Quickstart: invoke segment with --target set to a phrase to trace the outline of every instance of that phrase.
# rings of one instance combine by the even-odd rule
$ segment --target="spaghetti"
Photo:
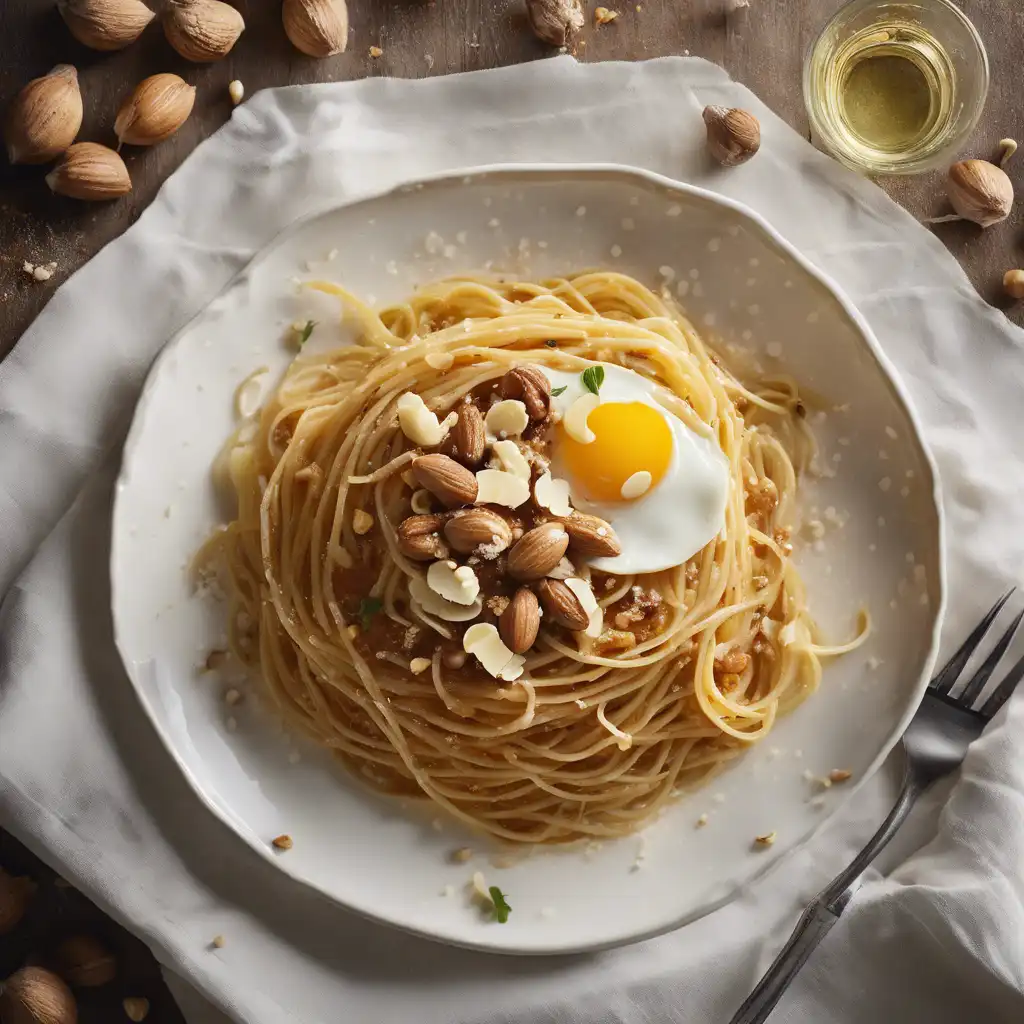
[[[206,543],[199,564],[223,571],[230,600],[230,648],[255,673],[285,718],[331,749],[373,786],[394,793],[424,795],[457,817],[505,841],[547,843],[626,835],[651,818],[680,790],[698,784],[769,732],[776,718],[818,687],[822,657],[846,650],[816,645],[803,587],[790,559],[798,471],[806,468],[815,451],[795,382],[781,375],[747,386],[722,365],[676,308],[634,279],[607,271],[539,282],[454,278],[421,288],[406,302],[374,313],[334,284],[312,285],[336,296],[363,321],[361,342],[322,355],[298,355],[267,404],[229,441],[218,467],[237,498],[237,517]],[[516,366],[533,364],[573,371],[584,360],[618,364],[656,382],[677,398],[672,412],[712,432],[729,464],[730,484],[723,531],[683,565],[642,576],[600,574],[582,567],[604,612],[605,629],[595,638],[545,621],[517,679],[491,677],[461,650],[461,637],[470,623],[438,620],[409,599],[410,582],[423,576],[423,564],[402,553],[395,529],[410,513],[410,463],[419,454],[399,427],[396,404],[411,391],[441,418]],[[488,601],[478,621],[494,621],[499,607]]]

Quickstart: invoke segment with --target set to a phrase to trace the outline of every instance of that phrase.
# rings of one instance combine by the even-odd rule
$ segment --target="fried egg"
[[[578,429],[573,429],[570,411],[577,400],[593,393],[583,383],[582,374],[540,367],[552,383],[552,408],[561,416],[552,443],[552,474],[568,481],[573,508],[604,518],[614,528],[623,549],[619,556],[590,559],[592,567],[616,574],[649,573],[681,565],[711,541],[724,527],[730,476],[728,462],[715,438],[697,433],[662,405],[657,396],[666,390],[632,370],[608,363],[586,363],[604,368],[604,379],[598,391],[598,402],[585,418],[584,442]]]

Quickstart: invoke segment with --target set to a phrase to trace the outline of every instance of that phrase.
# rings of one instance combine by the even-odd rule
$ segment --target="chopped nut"
[[[727,673],[739,675],[746,669],[750,662],[750,657],[736,647],[732,647],[721,659],[718,659],[717,664]]]
[[[473,857],[474,851],[468,847],[463,847],[452,852],[451,856],[451,860],[456,863],[466,863]]]
[[[244,97],[244,87],[241,81],[234,80],[229,83],[228,90],[231,101],[236,106],[241,103]]]
[[[708,817],[707,813],[702,813],[696,821],[695,826],[696,828],[700,828],[705,827],[708,822]]]
[[[123,1006],[125,1013],[132,1022],[141,1022],[147,1017],[150,1007],[149,1001],[145,998],[141,997],[126,997],[123,1001]]]
[[[841,783],[847,781],[852,777],[852,773],[850,770],[842,769],[832,769],[829,773],[828,778],[831,783]]]
[[[373,59],[377,59],[383,55],[383,51],[380,47],[372,44],[369,48],[369,56]]]
[[[375,521],[372,515],[361,509],[355,509],[353,513],[353,530],[358,535],[364,535],[372,529]]]
[[[411,660],[410,665],[410,671],[414,674],[421,674],[430,668],[432,663],[430,659],[419,657]]]
[[[223,935],[218,934],[213,937],[210,944],[212,948],[217,949],[223,948],[225,944],[225,940]]]
[[[755,843],[759,845],[765,847],[771,846],[776,840],[777,834],[775,830],[763,835],[759,835],[755,837]]]
[[[283,850],[290,850],[293,846],[293,841],[290,835],[286,834],[283,834],[276,837],[272,840],[272,844],[276,849]]]
[[[595,25],[602,25],[607,24],[617,19],[620,14],[616,11],[610,10],[606,7],[600,6],[595,9]]]

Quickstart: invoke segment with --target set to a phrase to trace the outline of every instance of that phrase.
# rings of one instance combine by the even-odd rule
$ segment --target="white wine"
[[[804,89],[810,118],[821,139],[844,163],[874,173],[899,173],[922,169],[965,133],[965,102],[976,90],[977,68],[964,65],[963,48],[940,34],[941,23],[931,24],[921,14],[934,8],[928,0],[917,3],[855,4],[861,16],[850,23],[838,18],[824,30],[811,51],[805,71]],[[987,86],[987,65],[981,48],[980,61]]]

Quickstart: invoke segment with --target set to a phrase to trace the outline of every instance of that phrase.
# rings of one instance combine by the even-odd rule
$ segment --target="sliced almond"
[[[528,481],[511,473],[500,470],[482,470],[476,474],[477,493],[475,499],[482,504],[495,504],[516,509],[530,498],[530,489]]]
[[[589,623],[589,615],[576,595],[564,582],[545,578],[538,583],[537,590],[545,612],[553,621],[567,629],[577,631],[585,630]]]
[[[398,398],[396,405],[400,427],[405,436],[417,446],[432,447],[440,444],[456,421],[456,414],[452,414],[440,423],[437,416],[429,410],[421,397],[413,392],[406,392]]]
[[[414,606],[418,606],[425,613],[447,622],[457,622],[470,621],[478,617],[481,613],[483,605],[479,597],[470,605],[462,605],[447,600],[434,592],[423,577],[415,576],[409,580],[409,594]]]
[[[588,637],[595,638],[600,637],[603,627],[603,611],[599,605],[588,582],[580,578],[571,578],[564,581],[566,586],[575,594],[589,618],[588,624],[585,632]]]
[[[518,444],[512,440],[498,440],[492,446],[492,450],[504,471],[529,482],[531,475],[530,466]]]
[[[642,496],[650,489],[652,482],[652,476],[650,472],[643,470],[632,474],[623,484],[620,490],[621,497],[625,500],[634,500]]]
[[[534,499],[539,508],[546,509],[556,516],[567,517],[571,515],[573,510],[569,498],[569,484],[567,480],[555,479],[549,472],[541,475],[534,484]]]
[[[447,601],[464,606],[472,605],[477,600],[480,590],[479,582],[471,566],[458,566],[454,561],[440,560],[433,563],[427,571],[427,583],[431,590]]]
[[[499,619],[499,629],[501,637],[508,648],[516,654],[522,654],[532,647],[538,634],[540,623],[540,610],[537,598],[530,590],[524,587],[518,590]]]
[[[574,552],[586,557],[613,557],[621,554],[621,545],[613,529],[606,521],[596,516],[576,512],[562,521],[570,539],[570,547]]]
[[[512,547],[508,557],[508,571],[514,578],[526,581],[540,579],[558,564],[567,550],[569,539],[564,527],[559,523],[547,523],[530,530]]]
[[[597,437],[587,424],[588,417],[600,403],[600,396],[589,393],[576,399],[566,412],[562,422],[565,430],[571,439],[581,444],[591,444]]]
[[[418,483],[429,491],[448,508],[456,508],[463,505],[471,504],[477,500],[478,488],[477,480],[470,471],[448,456],[436,453],[416,458],[412,464],[412,471]]]
[[[478,468],[483,459],[486,445],[485,428],[483,418],[478,408],[472,404],[465,404],[459,407],[457,414],[458,418],[452,433],[455,453],[460,462],[473,469]]]
[[[497,403],[488,410],[485,421],[486,429],[489,435],[501,439],[520,436],[530,422],[525,405],[522,401],[506,399]]]
[[[547,577],[551,579],[562,580],[578,575],[576,568],[567,557],[563,557],[556,566],[548,572]]]
[[[406,556],[415,560],[425,561],[445,558],[449,552],[441,536],[441,530],[445,521],[441,515],[414,515],[404,520],[395,532],[399,548]]]
[[[539,421],[545,419],[549,412],[551,388],[549,379],[539,367],[526,364],[513,368],[504,375],[500,383],[500,394],[507,399],[521,399],[531,420]]]
[[[512,530],[507,521],[500,515],[488,509],[478,507],[458,512],[447,521],[444,527],[444,534],[453,549],[463,553],[474,553],[484,549],[494,556],[508,548],[512,541]]]
[[[494,625],[487,623],[477,623],[468,628],[463,638],[463,646],[466,652],[475,656],[487,672],[494,677],[512,681],[522,674],[525,659],[511,651],[506,647]]]

